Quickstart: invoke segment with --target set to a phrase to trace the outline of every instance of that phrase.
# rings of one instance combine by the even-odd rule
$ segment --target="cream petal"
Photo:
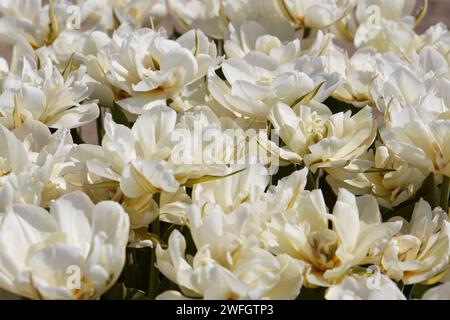
[[[342,241],[342,245],[345,251],[352,252],[355,247],[357,242],[360,229],[359,215],[358,208],[356,204],[356,200],[353,194],[348,191],[344,189],[340,189],[338,194],[338,198],[333,210],[333,214],[336,218],[334,225],[341,241]]]
[[[348,276],[342,280],[340,284],[331,286],[327,291],[325,297],[328,300],[406,300],[406,298],[394,282],[384,275],[380,274],[372,277],[378,277],[378,279],[370,279],[364,276]],[[378,286],[372,289],[371,285]]]
[[[89,251],[92,237],[92,232],[90,224],[91,215],[94,205],[85,193],[75,192],[61,197],[50,206],[51,214],[55,219],[58,225],[59,230],[65,233],[67,238],[68,243],[79,248],[79,253],[84,257],[86,257]]]
[[[450,283],[445,283],[435,287],[434,287],[430,289],[423,295],[422,300],[450,300]]]
[[[20,172],[29,161],[27,155],[27,153],[22,143],[15,137],[13,133],[6,128],[0,125],[0,142],[1,140],[3,145],[0,149],[0,158],[6,159],[8,164],[12,170]]]
[[[83,276],[84,263],[83,258],[75,246],[60,244],[55,244],[46,247],[37,252],[30,258],[29,265],[32,276],[33,284],[40,295],[45,299],[73,299],[72,292],[67,286],[69,275],[67,271],[74,267],[80,269],[80,283]]]
[[[76,128],[91,122],[96,119],[100,114],[99,106],[95,103],[86,103],[78,106],[78,107],[70,109],[60,113],[47,123],[49,127],[56,128]]]

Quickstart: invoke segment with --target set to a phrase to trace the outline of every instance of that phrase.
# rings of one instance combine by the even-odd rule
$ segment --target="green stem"
[[[102,110],[100,107],[100,113],[96,120],[96,124],[97,134],[98,142],[99,146],[101,144],[104,133],[103,125],[102,120]]]
[[[219,57],[223,55],[223,44],[224,46],[223,40],[219,40],[221,39],[217,40],[217,49],[218,53],[217,56]]]
[[[139,271],[133,270],[132,287],[137,289],[140,282],[139,279],[140,273],[139,275]],[[135,247],[131,249],[131,253],[133,264],[134,266],[138,266],[138,259]]]
[[[153,248],[150,253],[150,275],[149,292],[148,294],[151,299],[155,299],[158,293],[159,287],[159,270],[156,266],[156,252],[155,248]],[[159,218],[153,222],[150,227],[151,228],[151,232],[159,237],[160,229],[160,227]]]
[[[315,182],[315,189],[319,189],[320,185],[319,183],[322,170],[323,169],[318,168],[320,169],[317,169],[315,176],[314,174],[315,179],[314,184]]]
[[[449,193],[450,181],[450,177],[444,175],[443,177],[443,181],[441,187],[440,206],[446,213],[448,213],[449,203]]]
[[[310,170],[308,173],[307,182],[307,186],[308,190],[312,190],[319,189],[320,186],[319,183],[321,171],[320,167],[315,173],[312,173]]]

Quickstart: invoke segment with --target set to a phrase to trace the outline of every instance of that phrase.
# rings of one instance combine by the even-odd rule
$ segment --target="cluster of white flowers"
[[[330,299],[450,299],[450,224],[449,220],[450,144],[450,33],[444,24],[433,25],[423,35],[414,31],[425,15],[428,2],[417,13],[415,0],[48,0],[0,0],[0,43],[11,48],[11,59],[0,58],[0,299],[13,295],[30,299],[87,299],[135,297],[155,299],[304,299],[310,294]],[[85,143],[87,128],[97,128],[98,144]]]

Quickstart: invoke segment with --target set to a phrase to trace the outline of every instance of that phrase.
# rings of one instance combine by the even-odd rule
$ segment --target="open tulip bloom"
[[[67,0],[0,0],[0,44],[11,53],[0,59],[0,299],[190,299],[258,300],[263,299],[339,299],[372,300],[450,299],[450,226],[449,221],[450,151],[450,30],[441,22],[418,34],[417,28],[430,5],[428,1],[402,0]]]

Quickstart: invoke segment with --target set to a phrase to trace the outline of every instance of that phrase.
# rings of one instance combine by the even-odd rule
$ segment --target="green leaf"
[[[101,296],[101,300],[125,300],[127,294],[127,290],[124,284],[125,283],[116,283],[106,292]]]
[[[352,105],[336,99],[332,97],[328,97],[324,102],[333,113],[345,112],[350,111],[354,114],[355,114],[361,110],[361,109],[356,107]]]
[[[147,240],[151,241],[154,246],[156,246],[160,241],[160,239],[158,235],[154,233],[148,232],[147,227],[143,227],[141,228],[135,229],[134,231],[137,238],[142,241]]]
[[[164,292],[170,290],[175,290],[179,291],[180,290],[177,284],[174,283],[165,277],[162,278],[160,285],[160,292]]]
[[[415,28],[417,28],[421,23],[425,17],[427,13],[428,9],[429,2],[428,0],[424,0],[424,5],[421,7],[419,12],[415,18],[414,27]]]
[[[171,224],[165,229],[164,230],[161,237],[161,242],[165,244],[169,243],[168,242],[168,240],[172,232],[180,226],[174,225],[176,224]]]
[[[127,289],[126,300],[148,300],[148,298],[143,291],[136,289],[133,288],[129,288]]]
[[[101,144],[102,142],[103,137],[105,133],[104,126],[103,128],[102,110],[101,106],[99,109],[100,113],[96,120],[96,128],[97,134],[98,144]]]
[[[399,209],[398,210],[394,208],[393,210],[386,212],[383,216],[383,221],[387,221],[388,220],[392,217],[394,216],[398,216],[402,217],[408,221],[409,221],[412,215],[412,213],[414,209],[415,203],[409,203],[408,205]]]
[[[117,104],[118,103],[114,101],[112,106],[110,109],[111,114],[114,121],[115,122],[126,126],[129,128],[133,127],[132,126],[128,119],[123,111],[121,106]]]
[[[320,182],[319,183],[325,202],[327,207],[330,208],[334,208],[335,204],[337,200],[337,196],[331,187],[326,180],[326,178],[327,174],[325,170],[324,173],[320,178]]]
[[[306,287],[302,287],[299,296],[295,299],[298,300],[324,300],[325,292],[326,294],[326,288],[324,287],[310,288]]]
[[[387,211],[383,213],[383,220],[389,219],[393,216],[400,216],[404,218],[408,221],[410,220],[416,202],[422,198],[428,202],[432,208],[438,206],[439,202],[439,191],[437,186],[435,182],[434,174],[430,173],[424,181],[420,189],[416,192],[416,196],[402,203],[396,207],[391,210]]]
[[[48,43],[52,43],[57,37],[59,35],[60,31],[58,20],[55,11],[53,0],[49,0],[49,22],[50,20],[49,27],[49,33],[47,36],[47,41]]]
[[[290,163],[291,164],[289,164],[285,166],[279,166],[277,171],[276,174],[271,176],[271,181],[270,185],[277,185],[279,180],[283,179],[283,178],[288,176],[294,172],[301,169],[305,166],[302,164],[298,165]]]
[[[310,102],[317,94],[323,85],[324,85],[325,81],[323,81],[318,85],[310,92],[306,94],[294,101],[294,103],[290,106],[293,107],[297,105],[297,104],[301,102],[306,103]]]
[[[66,81],[73,68],[73,64],[74,58],[75,53],[72,53],[67,64],[61,74]]]
[[[70,130],[72,137],[74,143],[77,144],[85,144],[85,143],[80,134],[77,128]]]
[[[421,198],[422,198],[430,203],[431,207],[433,208],[439,205],[440,196],[439,189],[436,184],[435,179],[434,173],[430,173],[427,177],[419,190],[418,190],[414,199],[416,203]]]
[[[210,181],[212,181],[225,178],[241,172],[247,169],[245,168],[244,168],[223,176],[216,176],[210,175],[195,179],[189,179],[183,186],[189,187],[193,187],[193,185]]]
[[[134,288],[127,288],[124,283],[116,283],[104,294],[101,296],[101,300],[146,300],[149,298],[145,296],[145,292],[142,291]]]
[[[149,285],[148,289],[147,294],[151,299],[155,299],[159,292],[160,281],[159,274],[159,270],[156,266],[157,259],[156,258],[156,244],[150,250],[150,255],[149,278]],[[158,217],[156,220],[151,223],[149,227],[151,232],[158,237],[158,241],[159,243],[160,226],[160,222]]]
[[[440,189],[440,196],[439,205],[447,214],[449,206],[450,182],[450,177],[444,175],[443,178],[443,180]]]
[[[425,292],[430,289],[430,286],[425,285],[417,283],[418,284],[414,284],[411,290],[409,295],[409,299],[421,299]]]
[[[369,169],[363,172],[366,173],[380,173],[393,172],[397,171],[395,169],[391,169],[379,168],[374,167]]]
[[[310,171],[308,171],[306,187],[306,189],[311,191],[317,189],[319,189],[320,183],[319,183],[321,175],[322,170],[318,169],[315,173],[313,173]]]
[[[180,231],[183,235],[185,237],[186,243],[186,254],[189,254],[194,256],[197,251],[198,251],[195,244],[191,233],[189,228],[185,226],[182,226],[180,230]]]

